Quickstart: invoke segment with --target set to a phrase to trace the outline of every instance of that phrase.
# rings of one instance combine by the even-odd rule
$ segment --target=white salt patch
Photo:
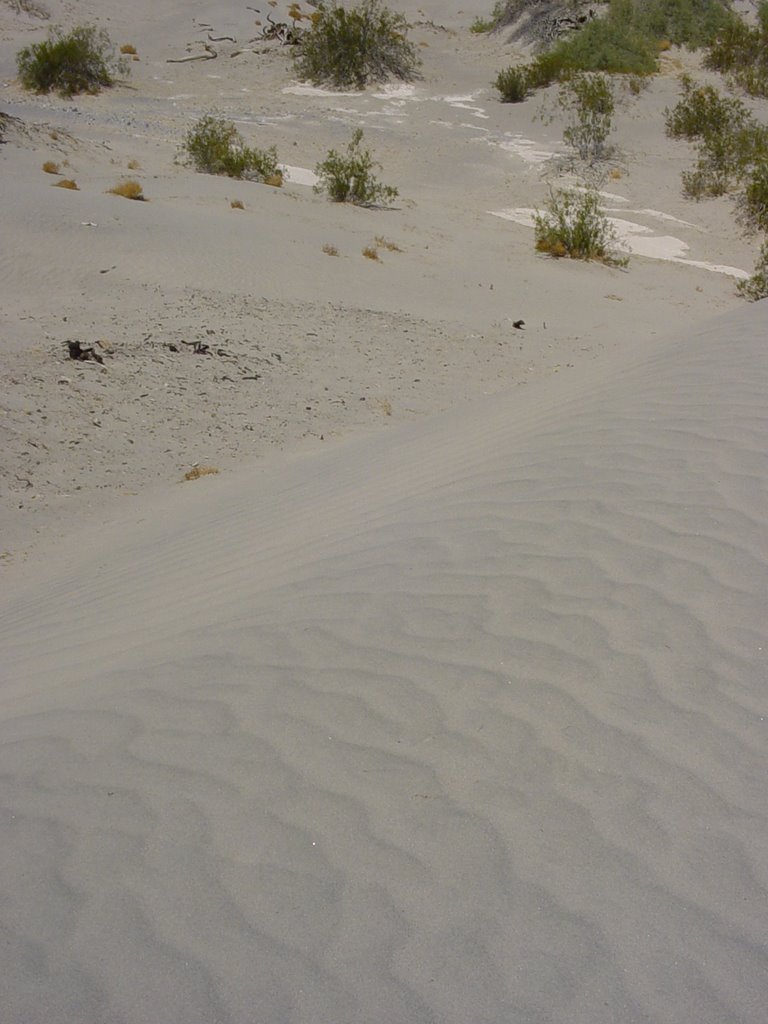
[[[664,221],[669,221],[698,230],[704,230],[699,226],[663,212],[654,210],[649,208],[645,208],[638,210],[627,211],[629,212],[648,215]]]
[[[503,219],[508,220],[526,227],[533,227],[535,210],[531,208],[510,208],[498,211],[489,211],[492,215]]]
[[[319,180],[316,174],[311,170],[305,168],[282,164],[278,165],[286,180],[290,183],[312,187],[317,184]]]
[[[507,136],[502,142],[493,143],[503,150],[511,153],[530,164],[540,164],[545,162],[553,156],[552,152],[537,148],[537,143],[520,135],[516,135],[511,137]]]
[[[381,91],[372,94],[376,99],[397,100],[403,101],[416,99],[416,89],[414,85],[405,83],[386,85]]]
[[[283,88],[282,92],[286,94],[327,97],[364,96],[365,92],[336,91],[332,91],[321,87],[317,87],[305,84],[296,84],[296,85]]]

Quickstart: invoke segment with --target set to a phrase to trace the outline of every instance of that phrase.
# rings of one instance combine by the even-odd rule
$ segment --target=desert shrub
[[[76,182],[72,179],[62,179],[57,182],[53,183],[53,187],[58,187],[70,190],[79,190],[79,187]]]
[[[674,108],[665,112],[666,133],[674,138],[684,138],[697,144],[697,159],[693,170],[683,172],[683,191],[687,196],[697,199],[725,194],[746,180],[768,157],[768,129],[756,121],[743,103],[738,99],[724,96],[711,86],[699,86],[686,75],[681,80],[683,92],[682,98]]]
[[[572,71],[601,71],[610,73],[649,74],[656,70],[658,47],[651,37],[646,35],[616,13],[612,4],[607,16],[591,20],[576,32],[556,44],[552,51],[554,57],[560,61],[564,67]]]
[[[768,240],[762,246],[756,263],[753,275],[747,279],[738,282],[737,289],[743,297],[750,301],[757,301],[768,297]]]
[[[705,67],[730,75],[733,81],[752,96],[768,97],[768,4],[763,0],[758,9],[758,18],[756,27],[750,27],[734,13],[720,30],[708,50],[704,61]]]
[[[627,266],[628,258],[616,249],[617,236],[615,230],[600,208],[597,191],[558,190],[551,192],[544,212],[534,211],[535,246],[537,250],[558,257],[567,257],[585,260],[596,260],[614,266]]]
[[[366,258],[373,261],[379,261],[380,259],[378,251],[375,247],[371,246],[365,246],[362,251],[362,255]]]
[[[345,8],[333,0],[331,4],[321,6],[310,30],[304,33],[299,41],[295,64],[298,77],[318,85],[327,83],[340,88],[350,87],[361,88],[370,82],[381,82],[391,78],[410,80],[417,77],[420,61],[416,47],[407,39],[408,23],[403,15],[391,11],[378,0],[361,0],[357,5]]]
[[[213,114],[206,114],[195,123],[184,138],[181,149],[183,160],[200,172],[240,179],[263,181],[282,181],[275,148],[264,150],[248,147],[233,123]]]
[[[606,156],[606,142],[611,131],[614,108],[614,98],[610,80],[603,73],[578,73],[569,78],[561,87],[558,99],[560,105],[569,115],[569,123],[563,132],[564,141],[576,151],[580,159],[592,163]]]
[[[516,103],[525,100],[531,90],[531,80],[528,66],[517,66],[508,68],[499,72],[493,84],[500,94],[502,102]]]
[[[562,82],[577,72],[600,72],[644,76],[656,71],[658,47],[652,39],[620,21],[614,16],[612,7],[607,17],[591,20],[571,35],[559,41],[550,49],[540,54],[528,63],[507,69],[499,73],[494,83],[504,102],[520,102],[531,91],[545,87],[555,82]]]
[[[230,201],[230,206],[232,209],[243,210],[245,209],[244,205],[242,201],[238,199],[234,199]]]
[[[754,234],[761,231],[768,235],[768,160],[764,160],[755,166],[736,202],[737,218],[738,222],[747,233]]]
[[[356,129],[347,147],[346,154],[341,154],[334,150],[329,151],[325,160],[318,164],[315,170],[319,180],[315,188],[316,192],[326,192],[333,202],[347,202],[362,206],[383,205],[391,203],[398,196],[398,190],[391,186],[386,186],[379,183],[373,173],[374,168],[381,166],[373,160],[369,150],[361,148],[363,133],[361,129]]]
[[[40,93],[55,91],[65,97],[80,93],[97,93],[103,88],[113,85],[118,74],[127,74],[128,64],[115,56],[114,48],[105,30],[89,26],[78,26],[68,33],[59,28],[52,29],[47,40],[23,48],[17,55],[17,66],[20,79],[24,88]]]
[[[137,181],[133,179],[128,179],[117,184],[107,191],[111,194],[138,201],[145,201],[142,185]]]
[[[120,48],[120,52],[121,54],[133,56],[137,54],[137,48],[132,44],[123,44]]]
[[[54,174],[60,174],[60,165],[54,161],[48,160],[42,164],[42,169],[45,173]]]
[[[324,254],[335,257],[339,256],[339,252],[338,248],[334,244],[327,243],[322,246],[322,250]]]
[[[723,0],[612,0],[611,8],[619,23],[625,23],[640,33],[656,40],[666,40],[675,45],[697,49],[710,43],[717,33],[730,20],[729,4]]]

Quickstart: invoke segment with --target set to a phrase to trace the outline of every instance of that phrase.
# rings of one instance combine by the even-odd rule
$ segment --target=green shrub
[[[657,70],[658,47],[653,40],[616,14],[612,5],[607,16],[592,20],[570,36],[559,41],[552,50],[555,61],[559,60],[564,67],[572,71],[601,71],[611,73],[638,74],[650,74]]]
[[[761,231],[768,235],[768,160],[764,160],[755,166],[736,202],[737,216],[738,222],[747,233],[754,234]]]
[[[730,19],[729,4],[720,0],[633,0],[613,0],[611,7],[620,22],[624,21],[635,30],[648,37],[658,40],[664,40],[676,45],[697,49],[710,43],[717,33]]]
[[[555,82],[563,81],[576,72],[601,72],[642,76],[652,73],[657,69],[658,47],[654,41],[620,19],[612,5],[608,15],[588,22],[568,37],[560,40],[551,49],[540,54],[527,64],[508,69],[499,73],[494,83],[504,102],[520,102],[530,91],[543,88]]]
[[[675,138],[684,138],[697,143],[697,160],[693,170],[683,173],[683,191],[687,196],[697,199],[725,194],[748,178],[754,168],[768,159],[768,129],[758,123],[740,100],[722,95],[712,86],[699,86],[685,75],[681,81],[684,95],[673,109],[665,111],[665,122],[667,134]]]
[[[768,240],[762,246],[755,267],[753,275],[749,278],[738,282],[737,287],[741,295],[750,301],[756,301],[761,299],[768,298]]]
[[[628,257],[616,250],[617,235],[614,229],[599,207],[599,195],[593,190],[578,191],[568,190],[558,190],[550,193],[545,212],[535,211],[534,216],[535,245],[537,250],[558,257],[567,257],[585,260],[596,260],[610,265],[622,267],[628,265]]]
[[[380,184],[373,175],[373,169],[379,166],[372,158],[369,151],[361,148],[363,133],[361,129],[357,129],[353,134],[345,155],[341,154],[334,150],[329,151],[325,160],[318,164],[315,170],[320,182],[314,187],[316,192],[326,192],[333,202],[346,202],[361,206],[384,205],[391,203],[398,196],[398,189]]]
[[[298,76],[317,85],[330,84],[339,88],[361,88],[370,82],[381,82],[391,78],[410,80],[418,76],[420,61],[416,47],[407,38],[408,25],[404,15],[390,11],[378,0],[362,0],[355,6],[345,8],[333,0],[330,6],[321,5],[310,31],[304,33],[299,42],[295,65]]]
[[[200,172],[240,179],[263,181],[277,179],[280,175],[276,150],[272,147],[266,151],[248,147],[233,123],[213,114],[206,114],[195,123],[184,138],[182,145],[183,160]]]
[[[592,163],[601,159],[607,154],[606,143],[611,130],[614,107],[614,98],[610,80],[603,73],[576,73],[561,86],[559,94],[559,104],[569,114],[570,120],[563,133],[564,141],[576,151],[580,159]]]
[[[502,102],[518,103],[524,101],[531,90],[529,68],[525,66],[509,67],[499,73],[493,84],[500,94]]]
[[[16,56],[19,78],[24,88],[40,93],[58,92],[63,96],[71,96],[82,92],[95,93],[114,84],[117,74],[128,74],[128,63],[123,59],[116,57],[113,46],[106,31],[90,26],[80,26],[67,33],[58,27],[52,29],[47,40],[23,48]]]
[[[732,15],[721,29],[709,48],[704,61],[705,67],[730,75],[734,82],[750,95],[768,98],[768,4],[763,0],[758,9],[758,23],[754,28],[747,25],[736,15]]]

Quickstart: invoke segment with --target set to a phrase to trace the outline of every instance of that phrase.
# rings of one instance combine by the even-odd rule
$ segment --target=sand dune
[[[763,1022],[768,1001],[766,679],[768,563],[765,480],[767,306],[762,303],[578,382],[559,379],[458,412],[216,479],[144,502],[27,580],[21,597],[3,606],[2,791],[2,1004],[8,1021],[351,1022]]]

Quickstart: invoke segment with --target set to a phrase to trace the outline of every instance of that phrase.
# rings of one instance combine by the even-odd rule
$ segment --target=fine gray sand
[[[695,205],[680,198],[679,175],[692,153],[664,137],[661,111],[677,96],[676,74],[698,58],[672,53],[660,77],[616,118],[624,164],[603,190],[635,251],[628,272],[535,256],[527,214],[563,174],[531,154],[562,153],[562,125],[498,103],[488,81],[522,51],[467,32],[480,4],[406,8],[424,52],[424,79],[407,89],[336,96],[302,89],[282,49],[169,66],[204,34],[247,38],[255,16],[245,5],[172,2],[131,8],[110,2],[48,6],[64,24],[96,19],[140,51],[130,83],[94,98],[29,97],[14,80],[14,52],[46,28],[14,3],[0,3],[0,108],[18,118],[0,151],[4,230],[0,261],[0,370],[3,390],[0,519],[0,1024],[765,1024],[768,1001],[768,359],[768,303],[743,304],[733,281],[753,264],[755,246],[738,233],[728,200]],[[172,162],[180,137],[199,112],[217,107],[300,171],[280,189],[194,174]],[[402,197],[392,212],[335,207],[301,181],[358,124]],[[131,161],[150,201],[136,204],[105,194]],[[43,160],[68,160],[80,192],[52,188]],[[104,365],[68,360],[65,340],[101,345]],[[360,254],[378,236],[398,244],[373,262]],[[182,482],[195,464],[221,472]],[[196,356],[183,341],[207,343],[214,352]]]

